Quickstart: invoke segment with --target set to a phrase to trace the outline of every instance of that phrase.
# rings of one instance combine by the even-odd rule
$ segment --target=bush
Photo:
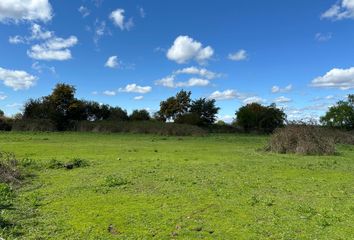
[[[18,162],[15,157],[14,154],[5,152],[0,152],[0,182],[3,183],[10,184],[19,183],[19,182],[22,178],[22,176],[18,167]]]
[[[206,134],[206,131],[196,126],[186,125],[187,124],[166,123],[155,121],[147,121],[125,122],[102,121],[94,122],[84,121],[78,123],[73,130],[75,131],[92,132],[120,133],[130,133],[153,134],[161,135],[182,136],[201,136]]]
[[[266,150],[279,153],[294,153],[304,155],[331,155],[335,154],[335,143],[333,138],[327,138],[326,130],[317,126],[297,125],[290,125],[283,128],[277,129],[271,137],[268,145]]]
[[[198,125],[202,125],[202,120],[198,114],[196,113],[185,113],[187,114],[180,115],[176,117],[175,122],[176,123],[181,124]]]
[[[128,181],[124,178],[120,176],[112,175],[105,177],[105,186],[110,187],[116,187],[128,184]]]
[[[0,116],[0,131],[11,131],[12,129],[12,123],[11,119],[9,119],[5,117]]]
[[[23,119],[19,120],[15,120],[13,124],[12,130],[17,131],[56,131],[56,127],[55,127],[54,123],[47,119]]]

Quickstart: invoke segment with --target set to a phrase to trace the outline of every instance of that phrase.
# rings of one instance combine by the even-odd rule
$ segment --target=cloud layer
[[[313,80],[312,80],[311,84],[313,87],[330,88],[335,88],[343,90],[354,89],[354,67],[347,69],[341,69],[335,68],[331,70],[328,72],[323,76],[318,77]]]

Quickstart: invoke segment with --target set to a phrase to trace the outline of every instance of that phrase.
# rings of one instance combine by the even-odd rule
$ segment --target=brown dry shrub
[[[270,139],[266,150],[279,153],[294,153],[304,155],[332,155],[336,153],[335,146],[335,142],[333,137],[329,137],[325,129],[316,126],[298,125],[289,125],[285,127],[277,129]]]
[[[0,152],[0,183],[15,184],[19,183],[22,177],[21,173],[18,167],[18,162],[15,157],[14,154],[5,152]]]

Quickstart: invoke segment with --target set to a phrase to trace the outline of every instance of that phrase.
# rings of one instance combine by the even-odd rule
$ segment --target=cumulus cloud
[[[32,21],[42,21],[46,22],[52,19],[52,8],[48,0],[0,0],[0,22],[9,22]]]
[[[203,47],[202,43],[199,42],[188,36],[178,36],[175,40],[173,44],[167,52],[167,58],[180,64],[186,63],[190,61],[190,60],[194,60],[198,62],[199,64],[203,64],[207,62],[213,55],[214,54],[214,50],[209,46],[205,47]]]
[[[104,95],[109,96],[115,96],[117,93],[114,91],[107,90],[103,92]]]
[[[9,43],[13,44],[17,44],[24,43],[25,41],[21,36],[17,35],[15,36],[10,36],[9,39]]]
[[[354,19],[354,0],[341,0],[335,4],[321,15],[321,18],[324,19],[340,20],[345,19]]]
[[[175,84],[177,88],[178,87],[190,87],[201,86],[205,86],[209,85],[210,81],[205,79],[197,78],[190,78],[188,81],[184,82],[178,82]]]
[[[81,5],[78,10],[81,14],[83,18],[84,18],[90,15],[90,10],[86,7]]]
[[[119,66],[118,57],[116,56],[112,56],[110,57],[109,57],[105,64],[105,67],[114,68],[120,67]]]
[[[326,88],[335,88],[343,90],[354,89],[354,67],[347,69],[343,69],[335,68],[331,70],[328,72],[323,76],[318,77],[312,80],[311,85],[311,86],[315,87]]]
[[[263,99],[257,96],[251,96],[253,97],[249,97],[243,100],[244,105],[245,104],[258,103],[264,103],[265,101],[265,99]]]
[[[240,99],[244,98],[243,94],[241,94],[236,91],[231,89],[228,89],[224,91],[216,91],[212,93],[209,97],[210,99],[221,100],[226,100],[237,99],[235,98]]]
[[[292,89],[293,88],[291,84],[289,84],[289,85],[283,88],[280,87],[276,85],[272,87],[271,92],[274,93],[283,93],[290,92]]]
[[[145,94],[151,91],[152,89],[152,87],[148,86],[140,86],[136,84],[129,84],[124,87],[125,88],[120,88],[119,91],[121,92],[136,93]]]
[[[222,76],[222,75],[208,70],[204,68],[191,67],[187,67],[187,68],[180,69],[174,72],[175,75],[182,74],[198,75],[200,76],[211,80],[212,79],[218,78]]]
[[[141,100],[145,97],[143,96],[136,96],[135,95],[134,100]]]
[[[10,87],[16,91],[19,90],[28,89],[33,86],[34,86],[37,80],[37,77],[33,76],[28,73],[24,71],[16,70],[11,70],[5,69],[0,67],[0,80],[3,81],[4,85]]]
[[[274,100],[274,102],[279,103],[287,103],[293,101],[291,99],[284,96],[281,96],[277,98]]]
[[[116,26],[117,26],[122,30],[130,30],[134,25],[133,19],[131,18],[127,21],[125,21],[125,15],[124,17],[125,11],[124,9],[116,9],[115,11],[111,12],[110,16],[109,16],[110,18]]]
[[[60,38],[57,37],[53,38],[52,38],[41,44],[37,44],[32,46],[30,50],[27,51],[27,55],[32,58],[34,59],[41,60],[45,60],[49,61],[54,60],[62,61],[67,60],[72,58],[71,52],[69,48],[70,48],[77,44],[78,40],[76,36],[72,36],[66,39]]]
[[[247,51],[243,49],[240,50],[234,53],[230,53],[228,56],[228,60],[229,59],[233,61],[240,61],[247,60],[248,56]]]
[[[165,87],[174,88],[175,86],[174,79],[175,81],[175,76],[171,75],[173,76],[168,76],[156,81],[155,83],[156,85],[160,85]]]

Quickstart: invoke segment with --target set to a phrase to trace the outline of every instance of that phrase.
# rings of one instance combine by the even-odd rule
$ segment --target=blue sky
[[[0,107],[8,116],[20,111],[26,99],[48,95],[56,83],[63,82],[77,86],[77,97],[123,107],[128,110],[146,108],[153,112],[159,109],[159,102],[183,89],[192,91],[192,98],[206,97],[215,98],[220,109],[220,118],[229,121],[240,106],[250,102],[269,104],[273,102],[284,108],[291,119],[317,117],[324,113],[329,106],[354,91],[354,0],[303,0],[291,1],[269,0],[248,1],[234,0],[204,1],[90,0],[61,1],[56,0],[2,0],[0,4]]]

